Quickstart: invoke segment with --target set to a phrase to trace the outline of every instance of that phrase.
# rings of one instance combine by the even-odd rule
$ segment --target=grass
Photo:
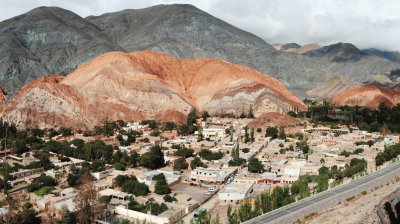
[[[53,187],[46,186],[42,188],[36,191],[35,190],[35,194],[39,196],[43,196],[48,194],[51,193],[52,189],[53,191]]]

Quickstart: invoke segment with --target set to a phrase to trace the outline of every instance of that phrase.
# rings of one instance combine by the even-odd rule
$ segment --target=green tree
[[[199,157],[196,157],[191,161],[190,166],[192,170],[196,169],[198,167],[206,167],[206,166],[201,160]]]
[[[136,196],[144,196],[148,194],[149,192],[148,186],[146,184],[138,182],[138,181],[134,179],[131,179],[124,182],[121,187],[121,191],[131,194],[133,194]]]
[[[274,127],[268,127],[266,130],[265,138],[266,137],[277,138],[278,136],[278,129]]]
[[[188,164],[184,158],[180,158],[178,159],[177,159],[174,161],[173,170],[177,171],[184,170],[188,168]]]
[[[254,115],[252,105],[249,106],[249,111],[247,115],[247,118],[252,118],[250,119],[254,118]]]
[[[162,173],[161,173],[154,176],[153,175],[153,180],[155,180],[156,181],[154,191],[155,193],[160,195],[167,194],[171,193],[171,191],[169,187],[166,179],[164,174]]]
[[[248,164],[248,168],[249,172],[256,173],[260,173],[264,172],[264,165],[256,158],[253,157],[249,159]]]
[[[157,145],[151,147],[149,152],[144,153],[141,157],[140,160],[141,165],[147,168],[152,169],[157,169],[165,166],[164,154],[163,153],[161,149],[161,146]]]
[[[248,130],[247,124],[244,129],[245,131],[244,142],[246,143],[250,141]]]
[[[206,119],[210,117],[210,115],[207,111],[203,111],[202,116],[202,120],[204,121],[208,120]]]
[[[188,158],[193,156],[194,154],[194,150],[190,148],[183,147],[179,147],[175,153],[173,153],[177,156],[180,156],[184,158]]]
[[[280,127],[279,130],[279,138],[282,139],[286,139],[286,136],[284,127]]]

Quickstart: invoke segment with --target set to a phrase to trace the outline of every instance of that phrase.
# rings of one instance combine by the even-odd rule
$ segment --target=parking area
[[[185,194],[190,195],[193,199],[198,201],[201,205],[209,196],[210,198],[210,195],[206,195],[205,192],[209,188],[205,188],[196,186],[189,186],[189,185],[185,183],[181,183],[171,187],[172,190],[176,192]]]

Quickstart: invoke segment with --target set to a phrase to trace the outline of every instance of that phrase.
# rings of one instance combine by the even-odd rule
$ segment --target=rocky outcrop
[[[376,205],[372,213],[365,216],[363,224],[364,223],[385,224],[395,224],[400,223],[400,188],[399,188],[393,192],[389,195],[384,198],[378,205]]]
[[[206,58],[198,59],[178,59],[165,54],[148,51],[130,53],[116,52],[106,53],[83,65],[64,78],[57,76],[38,79],[23,87],[16,98],[5,106],[1,114],[5,119],[15,122],[19,127],[30,126],[51,127],[57,125],[66,125],[75,128],[90,128],[99,123],[106,117],[111,120],[140,120],[145,118],[167,120],[184,121],[186,116],[193,107],[200,111],[206,110],[212,113],[235,113],[252,107],[256,117],[266,112],[286,112],[290,110],[303,110],[307,107],[292,93],[276,80],[266,75],[246,67],[215,59]]]
[[[391,107],[395,106],[400,103],[400,90],[389,89],[385,89],[381,87],[373,85],[366,86],[362,86],[352,87],[342,92],[333,98],[333,104],[337,106],[341,106],[345,105],[352,106],[365,106],[374,108],[378,107],[380,103],[384,102],[387,106]]]

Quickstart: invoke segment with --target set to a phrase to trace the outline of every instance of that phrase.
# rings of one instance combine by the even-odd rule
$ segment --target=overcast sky
[[[301,44],[312,43],[320,43],[324,45],[340,42],[350,42],[361,48],[373,47],[388,50],[400,50],[400,0],[394,0],[263,0],[174,0],[56,0],[0,0],[0,21],[18,15],[38,6],[58,6],[72,11],[82,16],[97,15],[129,8],[133,9],[142,8],[158,4],[187,3],[192,4],[203,10],[240,28],[253,33],[261,37],[271,44],[276,43],[296,42]]]

